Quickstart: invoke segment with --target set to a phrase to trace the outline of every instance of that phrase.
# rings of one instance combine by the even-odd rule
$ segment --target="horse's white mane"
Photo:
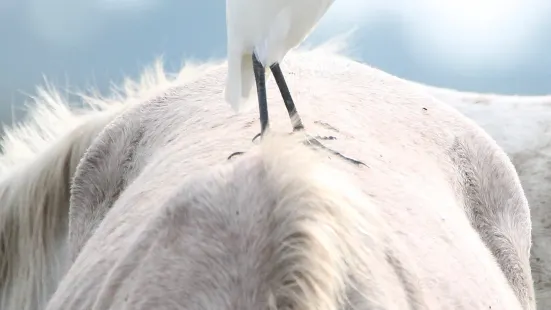
[[[363,192],[343,174],[323,163],[322,156],[287,136],[268,136],[258,148],[239,160],[234,166],[237,171],[234,184],[242,184],[243,175],[254,178],[256,182],[266,185],[255,191],[243,191],[243,195],[252,196],[246,201],[277,201],[269,219],[278,225],[265,237],[274,246],[273,253],[261,273],[271,274],[270,278],[260,282],[269,283],[269,309],[315,309],[334,310],[346,307],[348,303],[347,295],[362,297],[363,288],[358,287],[352,271],[370,267],[363,266],[361,262],[371,261],[376,257],[383,262],[385,258],[371,252],[374,249],[361,246],[357,242],[368,236],[374,240],[373,248],[384,245],[382,228],[387,228]],[[222,178],[217,177],[208,182],[194,181],[189,183],[214,185]],[[413,291],[412,295],[418,298],[414,285],[406,281],[405,286]],[[238,198],[229,194],[227,201],[241,201],[242,197]],[[207,190],[212,195],[211,188],[207,189],[198,184],[199,191]],[[184,197],[188,197],[194,190],[187,188]],[[239,204],[234,205],[230,202],[230,209],[239,208]],[[204,210],[210,207],[201,205],[196,207]],[[353,294],[349,291],[352,286],[357,290]],[[263,213],[259,211],[251,213],[257,215]],[[215,176],[219,176],[220,171],[216,171]],[[360,282],[365,283],[366,279],[362,278]]]
[[[142,101],[160,94],[176,83],[180,84],[196,77],[202,70],[202,66],[188,65],[175,76],[164,74],[161,61],[157,61],[151,68],[147,69],[138,81],[126,80],[121,88],[114,89],[111,98],[104,98],[98,95],[79,95],[83,108],[71,108],[67,99],[51,86],[38,88],[36,96],[31,98],[31,108],[25,120],[6,130],[0,145],[3,151],[0,158],[0,309],[34,309],[44,304],[55,290],[58,281],[64,272],[64,258],[55,256],[65,246],[70,184],[72,176],[80,159],[96,135],[118,114],[133,103]]]

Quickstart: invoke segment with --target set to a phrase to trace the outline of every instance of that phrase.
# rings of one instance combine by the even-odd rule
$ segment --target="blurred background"
[[[163,56],[167,71],[177,71],[185,59],[204,60],[225,58],[225,0],[0,0],[0,122],[10,124],[24,114],[24,104],[35,91],[35,86],[44,84],[44,78],[63,90],[84,90],[92,87],[107,95],[111,84],[118,84],[124,76],[136,77],[159,56]],[[470,91],[528,95],[551,94],[551,1],[535,0],[336,0],[317,29],[308,40],[307,44],[317,44],[351,29],[356,29],[351,41],[350,55],[371,65],[403,78],[438,86]]]

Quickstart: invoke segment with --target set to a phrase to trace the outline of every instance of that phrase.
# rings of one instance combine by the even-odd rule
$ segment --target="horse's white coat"
[[[532,233],[531,266],[535,284],[538,309],[551,309],[551,96],[510,96],[470,93],[456,91],[420,85],[437,98],[453,106],[470,118],[487,131],[508,154],[518,173],[530,205],[532,220]]]
[[[452,167],[466,167],[470,165],[489,167],[496,165],[506,170],[480,172],[501,180],[499,173],[513,174],[512,179],[498,185],[501,189],[495,192],[489,191],[488,201],[490,204],[506,206],[500,219],[492,218],[490,227],[501,227],[499,232],[511,238],[505,243],[493,240],[484,227],[477,226],[481,223],[476,215],[476,196],[467,197],[466,207],[474,207],[475,209],[466,209],[467,214],[486,244],[495,253],[507,248],[510,252],[504,255],[497,254],[501,267],[526,306],[530,304],[531,288],[528,284],[529,272],[526,271],[529,250],[529,221],[514,173],[508,168],[507,160],[490,140],[468,122],[428,97],[409,88],[407,83],[362,65],[351,62],[334,55],[324,55],[319,51],[291,58],[290,83],[296,88],[294,96],[306,112],[305,120],[311,123],[318,118],[326,119],[335,110],[329,105],[317,105],[329,87],[316,87],[313,83],[340,81],[340,93],[346,93],[348,97],[342,98],[348,108],[335,118],[338,120],[326,122],[311,127],[338,136],[340,139],[330,146],[350,156],[359,158],[370,157],[371,179],[395,178],[392,188],[396,184],[426,184],[432,188],[428,201],[423,200],[423,192],[408,191],[406,196],[404,193],[393,193],[384,189],[388,183],[368,182],[361,189],[384,197],[362,197],[375,207],[385,205],[385,198],[399,199],[400,195],[404,195],[402,199],[411,203],[426,201],[426,206],[433,206],[434,201],[447,201],[451,206],[463,200],[449,199],[454,191],[446,190],[446,184],[454,184],[445,178],[456,174],[448,169]],[[109,183],[85,183],[103,185],[97,188],[89,187],[87,190],[98,191],[103,195],[81,196],[81,198],[103,199],[100,204],[73,204],[83,208],[72,214],[71,248],[77,262],[73,267],[73,271],[63,283],[51,306],[52,309],[62,306],[64,298],[81,305],[98,301],[97,307],[107,306],[125,296],[118,295],[104,299],[95,299],[110,291],[112,287],[103,287],[109,290],[98,293],[98,283],[91,279],[97,276],[105,276],[105,273],[94,273],[89,281],[80,282],[82,274],[74,270],[88,270],[86,266],[96,266],[91,268],[96,270],[112,266],[110,259],[118,259],[116,255],[104,260],[98,256],[87,261],[80,251],[93,251],[106,245],[101,243],[101,236],[94,236],[95,228],[98,233],[115,238],[119,232],[123,234],[133,231],[128,228],[135,227],[136,236],[143,235],[141,228],[151,222],[139,220],[138,226],[131,223],[144,215],[135,210],[137,213],[126,213],[128,205],[125,202],[129,197],[136,197],[130,205],[156,207],[145,212],[162,212],[171,206],[166,200],[170,198],[170,193],[176,194],[189,186],[181,183],[186,175],[193,180],[208,180],[213,172],[215,175],[226,175],[228,170],[241,171],[243,177],[251,177],[253,181],[262,182],[265,179],[257,178],[253,172],[258,170],[248,167],[244,157],[234,164],[226,163],[225,167],[213,168],[207,175],[206,179],[196,174],[215,163],[224,163],[223,159],[235,150],[249,148],[251,124],[255,124],[253,115],[231,116],[221,104],[221,80],[225,67],[211,66],[208,71],[202,68],[191,79],[177,79],[173,84],[166,83],[166,76],[160,75],[162,84],[151,79],[153,93],[165,93],[162,97],[141,107],[133,109],[121,116],[103,132],[95,143],[96,151],[102,151],[103,142],[116,156],[117,152],[135,156],[121,163],[109,162],[115,166],[106,166],[99,170],[106,173],[81,173],[81,180],[96,177],[114,182],[111,186]],[[11,275],[0,279],[0,306],[2,309],[42,309],[60,277],[40,278],[40,273],[56,265],[55,260],[18,260],[20,257],[30,257],[32,254],[47,255],[39,250],[53,247],[62,236],[52,234],[31,238],[26,236],[10,235],[11,231],[19,230],[24,235],[34,223],[50,223],[52,220],[51,213],[36,215],[31,221],[22,216],[26,212],[30,214],[37,209],[33,202],[67,190],[66,181],[58,175],[65,173],[71,174],[73,168],[64,170],[44,158],[58,158],[62,160],[67,151],[58,145],[76,145],[80,141],[90,143],[87,139],[80,140],[80,134],[92,137],[104,128],[105,124],[121,113],[121,107],[116,103],[113,109],[103,103],[101,108],[107,111],[89,115],[79,120],[80,127],[65,128],[69,135],[61,135],[61,131],[43,141],[60,141],[49,149],[35,148],[40,145],[29,133],[47,130],[52,125],[46,120],[56,112],[45,113],[44,116],[31,122],[38,122],[37,130],[31,127],[20,131],[10,138],[14,146],[23,140],[25,146],[31,146],[29,156],[12,160],[25,170],[7,169],[3,172],[2,219],[8,219],[0,225],[2,249],[15,249],[7,252],[14,255],[0,257],[4,270],[13,270]],[[379,301],[387,304],[390,302],[410,302],[411,300],[418,300],[436,306],[439,302],[441,307],[450,305],[445,302],[451,299],[460,299],[458,303],[467,303],[471,295],[474,303],[487,303],[500,296],[508,303],[499,309],[514,307],[516,301],[510,299],[501,277],[494,273],[496,266],[488,261],[484,248],[477,238],[472,239],[472,232],[460,221],[454,221],[463,214],[453,214],[454,208],[445,207],[436,219],[448,223],[444,225],[448,230],[461,232],[458,240],[470,240],[468,250],[477,254],[465,257],[465,261],[455,261],[453,258],[449,263],[466,264],[466,270],[450,268],[449,272],[464,271],[459,274],[464,277],[465,272],[474,272],[473,281],[477,281],[476,273],[481,272],[492,277],[487,283],[496,284],[489,287],[473,284],[465,288],[458,284],[440,288],[442,279],[447,279],[446,284],[450,283],[446,274],[428,273],[437,288],[428,292],[418,285],[409,286],[412,283],[388,280],[395,285],[401,285],[414,291],[413,299],[403,298],[403,295],[385,295],[388,299]],[[425,231],[426,236],[441,238],[440,230],[431,225],[420,225],[415,221],[436,223],[433,216],[439,213],[421,213],[412,217],[411,211],[391,215],[395,225],[401,221],[413,221],[411,229],[436,229],[436,231]],[[14,176],[39,189],[34,197],[24,201],[10,199],[5,192]],[[427,248],[427,251],[437,250],[439,254],[447,255],[463,249],[460,242],[455,240],[440,248]],[[149,197],[150,193],[136,193],[145,189],[139,187],[132,189],[130,181],[141,176],[145,183],[139,183],[165,198]],[[50,201],[45,204],[48,208],[59,209],[60,217],[66,216],[66,200]],[[132,253],[140,248],[133,248],[131,239],[113,244],[114,247],[107,245],[108,249],[125,249]],[[114,202],[123,207],[112,208],[125,213],[124,217],[116,217],[116,212],[107,213],[106,221],[99,223],[99,220],[106,216],[106,209]],[[285,112],[274,105],[274,126],[284,118]],[[125,104],[153,96],[146,93],[132,94]],[[139,292],[131,287],[116,281],[116,277],[106,281],[122,285],[121,288],[134,295]],[[17,193],[26,193],[22,183],[13,183],[11,189],[16,197]],[[253,200],[255,194],[244,187],[238,187],[237,192]],[[48,175],[51,187],[42,187],[37,175]],[[4,144],[5,153],[4,158],[13,158],[18,146],[10,150],[5,148],[10,142]],[[407,262],[405,269],[411,272],[416,264],[426,267],[426,257],[410,266]],[[269,156],[252,155],[252,163],[271,159]],[[396,242],[397,258],[404,259],[401,242]],[[448,296],[442,289],[463,290],[456,296]],[[430,159],[423,164],[408,161],[407,157]],[[507,195],[519,196],[501,203],[494,204],[493,199],[505,199]],[[331,163],[346,172],[351,166],[342,163]],[[361,181],[363,179],[355,172],[348,173],[347,177]],[[301,182],[303,176],[291,174],[289,179]],[[216,177],[212,183],[223,189],[226,185],[219,183],[220,179]],[[332,64],[328,67],[321,68],[315,63],[323,59],[324,64]],[[78,158],[84,151],[78,147],[73,158]],[[336,196],[348,198],[346,191],[334,193]],[[420,116],[420,106],[428,107],[427,113]],[[412,234],[410,230],[401,236],[406,237],[410,243]],[[485,292],[489,294],[482,297],[474,293],[471,289],[475,288],[481,294]],[[177,275],[175,272],[166,276],[168,283]],[[168,122],[156,123],[168,115],[172,115]],[[65,253],[57,253],[56,259],[65,259]],[[164,92],[169,86],[180,86],[172,91]],[[27,275],[15,282],[13,275]],[[85,242],[89,238],[100,240],[100,243]],[[103,227],[115,227],[114,235]],[[137,141],[125,140],[124,137],[137,137]],[[339,131],[337,134],[329,125],[336,125]],[[373,219],[373,227],[380,225],[380,221]],[[307,74],[314,76],[310,79],[299,78]],[[169,108],[175,108],[178,113],[168,113]],[[386,263],[376,260],[383,270]],[[57,103],[51,106],[57,109],[64,106]],[[371,171],[393,167],[390,171]],[[181,75],[189,76],[189,67]],[[365,109],[361,116],[355,109]],[[472,258],[478,258],[477,262],[467,263]],[[124,148],[125,142],[135,148]],[[436,211],[443,207],[439,204],[434,206]],[[200,141],[202,132],[208,137]],[[519,267],[516,273],[508,268]],[[434,122],[444,122],[434,128]],[[490,153],[483,151],[484,147],[489,147]],[[94,147],[87,158],[93,157]],[[443,174],[436,173],[444,166]],[[204,97],[206,90],[211,100]],[[463,180],[457,180],[460,189]],[[57,224],[63,226],[66,224],[62,220]],[[24,244],[18,238],[27,238]],[[132,295],[134,302],[140,296]],[[397,122],[396,116],[405,117]],[[65,117],[71,119],[73,115],[69,113]],[[167,175],[160,167],[170,171]],[[143,127],[145,122],[153,127]],[[387,104],[377,105],[376,102],[385,102]],[[71,281],[71,277],[78,278],[78,281]],[[185,130],[177,130],[179,124]],[[153,176],[158,173],[159,182]],[[414,240],[426,245],[426,241]],[[422,270],[421,278],[427,276]],[[144,88],[144,85],[138,85],[137,89]],[[363,98],[359,107],[358,98]],[[439,268],[439,264],[434,263],[434,268]],[[454,280],[461,277],[453,274]],[[142,260],[148,265],[152,261]],[[269,89],[269,96],[275,92]],[[209,105],[204,104],[205,100],[210,101]],[[215,199],[211,192],[209,199]],[[183,141],[183,145],[173,141]],[[286,166],[273,166],[276,169]],[[151,299],[149,302],[155,302],[159,300]],[[416,199],[409,199],[412,194]],[[388,232],[389,236],[393,230],[382,232]],[[412,112],[409,117],[406,111]],[[485,290],[496,290],[491,293]],[[64,307],[71,308],[69,303]],[[488,162],[488,159],[498,160]],[[456,255],[462,257],[459,251]],[[521,208],[516,210],[515,205]],[[402,167],[402,172],[397,167]]]
[[[228,71],[226,82],[225,95],[226,100],[236,112],[248,110],[252,106],[253,100],[249,100],[254,78],[252,59],[253,51],[264,66],[268,66],[282,61],[287,52],[301,43],[312,30],[334,1],[335,0],[226,0]]]
[[[511,309],[519,308],[513,290],[526,310],[534,306],[529,260],[530,238],[529,208],[515,172],[507,157],[483,131],[451,108],[422,94],[406,82],[344,58],[311,52],[287,59],[291,84],[298,85],[296,93],[312,127],[338,137],[331,147],[366,162],[369,167],[362,169],[334,159],[328,165],[343,172],[363,194],[356,200],[344,192],[326,193],[334,185],[318,187],[308,181],[318,168],[299,170],[306,160],[301,157],[302,151],[294,151],[296,163],[277,146],[251,156],[233,164],[224,160],[232,151],[249,148],[254,112],[235,116],[224,105],[222,91],[226,66],[213,67],[195,81],[176,87],[162,96],[123,113],[100,134],[83,159],[75,175],[70,214],[70,248],[74,263],[49,304],[49,309],[100,309],[170,307],[248,309],[263,307],[270,300],[281,308],[306,309],[339,309],[346,300],[352,308],[380,305],[384,308],[402,307],[441,308],[450,305],[460,309],[486,308]],[[275,129],[285,121],[283,108],[274,110]],[[321,207],[326,203],[346,214],[345,220]],[[276,250],[275,245],[286,244],[284,240],[301,244],[298,248]],[[284,218],[271,218],[279,205],[286,210]],[[302,223],[302,218],[310,218],[327,225]],[[360,77],[367,83],[351,83],[351,79]],[[277,89],[269,87],[269,96],[276,97]],[[351,205],[331,200],[358,201]],[[335,257],[319,254],[320,247]],[[384,267],[391,264],[398,276]],[[294,234],[283,237],[277,230]],[[451,285],[449,279],[462,279]]]

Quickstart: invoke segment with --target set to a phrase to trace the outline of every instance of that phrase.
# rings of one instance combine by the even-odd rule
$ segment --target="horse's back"
[[[386,178],[365,177],[361,180],[340,171],[344,167],[328,160],[323,163],[319,156],[308,156],[309,149],[286,142],[261,147],[237,160],[192,173],[160,197],[144,199],[144,193],[157,194],[155,183],[145,181],[171,175],[170,169],[179,169],[177,153],[151,162],[155,168],[143,172],[120,198],[88,241],[60,286],[48,309],[175,309],[182,306],[191,309],[254,309],[272,302],[276,305],[302,309],[338,309],[347,306],[363,309],[375,307],[386,309],[411,307],[421,309],[440,309],[452,306],[456,309],[521,309],[520,305],[499,267],[461,210],[450,191],[428,192],[430,186],[416,185],[416,191],[407,191],[410,176],[397,182],[399,172],[390,173]],[[382,187],[373,187],[376,182],[395,182],[399,187],[393,199],[377,197]],[[374,160],[367,160],[369,166],[379,166]]]
[[[417,291],[416,295],[395,300],[430,308],[480,308],[519,309],[512,287],[524,306],[532,304],[531,276],[527,261],[530,245],[529,210],[515,172],[505,155],[479,128],[450,108],[420,93],[403,81],[357,63],[338,57],[313,55],[291,58],[289,81],[308,130],[338,137],[327,145],[345,155],[362,160],[368,166],[360,168],[332,158],[329,164],[349,177],[375,209],[392,241],[386,245],[365,243],[357,249],[389,254],[385,259],[373,258],[374,264],[384,270],[369,288],[394,292],[365,301],[392,307],[393,293],[403,297],[391,284],[401,283],[404,292]],[[128,111],[101,134],[83,159],[75,177],[71,207],[71,244],[76,260],[50,305],[50,309],[121,306],[127,295],[145,307],[157,303],[167,308],[193,304],[192,299],[178,299],[193,290],[179,289],[199,278],[200,266],[182,264],[192,254],[177,246],[188,236],[182,232],[194,226],[159,225],[158,216],[170,210],[184,214],[189,221],[203,219],[205,226],[216,219],[223,221],[240,215],[220,212],[231,201],[254,214],[253,197],[235,202],[235,197],[255,196],[253,189],[272,184],[256,174],[238,187],[231,186],[225,171],[234,164],[224,162],[232,152],[250,148],[250,138],[256,134],[254,112],[232,115],[223,100],[224,66],[207,71],[203,77],[171,90],[164,96]],[[285,110],[272,84],[268,89],[273,129],[289,128]],[[170,200],[180,193],[193,197],[193,204],[210,206],[218,212],[204,217],[190,216],[186,210],[190,204],[175,204]],[[235,235],[235,242],[262,242],[270,226],[258,219],[263,232],[250,231],[250,236]],[[198,195],[190,187],[193,182],[223,189]],[[191,251],[217,241],[199,238],[184,249]],[[217,268],[227,267],[234,276],[251,275],[250,271],[221,263]],[[246,285],[262,287],[261,279],[249,279]],[[370,268],[355,270],[360,277],[370,275]],[[224,243],[219,251],[211,255],[222,255],[232,243]],[[230,289],[250,293],[250,288],[239,285]],[[150,288],[152,295],[140,290],[138,283]],[[405,286],[401,271],[411,273]],[[498,231],[500,239],[491,239],[492,230]],[[199,177],[202,173],[211,174],[211,179]],[[289,188],[294,184],[292,178],[287,180]],[[260,259],[252,254],[250,260]]]

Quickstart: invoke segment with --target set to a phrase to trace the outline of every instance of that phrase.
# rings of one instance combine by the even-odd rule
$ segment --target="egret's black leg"
[[[265,132],[269,129],[269,122],[267,100],[265,80],[265,69],[253,52],[253,65],[259,105],[261,132],[253,138],[253,143],[256,138],[264,136]],[[273,74],[281,94],[287,110],[292,122],[293,128],[293,132],[304,130],[304,126],[296,108],[280,67],[278,63],[276,63],[270,67]],[[332,140],[337,139],[332,136],[322,137],[310,137],[304,141],[305,144],[324,149],[337,156],[356,165],[365,165],[364,163],[345,156],[323,145],[319,140]],[[228,160],[234,156],[243,154],[243,152],[235,152],[228,157]]]
[[[304,125],[298,113],[290,92],[278,62],[270,66],[270,67],[281,94],[287,110],[293,124],[293,132],[304,130]],[[356,165],[365,165],[363,162],[347,157],[323,145],[319,140],[335,140],[337,137],[329,136],[318,136],[314,137],[311,137],[305,140],[304,143],[313,146],[324,149],[337,156]]]
[[[265,69],[261,62],[258,59],[254,52],[252,56],[253,64],[253,68],[255,79],[257,91],[260,118],[261,132],[253,138],[253,143],[256,138],[264,136],[264,135],[269,128],[269,121],[267,101],[266,87],[265,82]],[[227,158],[228,160],[237,155],[242,155],[244,152],[234,152]]]
[[[290,92],[280,67],[278,63],[276,63],[272,65],[271,64],[270,68],[281,94],[285,105],[292,122],[293,127],[293,131],[304,130],[304,126],[300,117],[298,113]]]
[[[262,137],[269,128],[269,119],[268,112],[267,99],[265,79],[265,69],[258,59],[254,52],[253,54],[253,68],[254,72],[257,91],[260,118],[261,130],[260,134]]]

